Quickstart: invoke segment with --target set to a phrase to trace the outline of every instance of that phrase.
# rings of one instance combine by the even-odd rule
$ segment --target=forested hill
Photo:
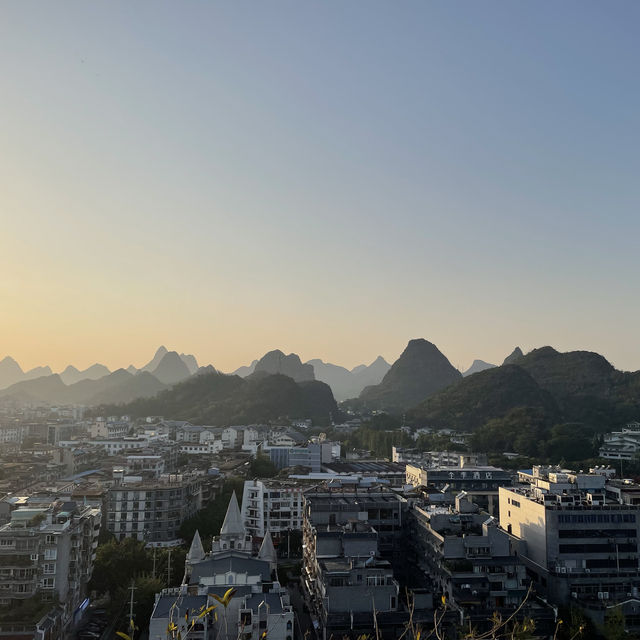
[[[338,410],[329,385],[316,381],[295,382],[292,378],[281,374],[273,375],[264,374],[246,379],[237,376],[212,372],[195,376],[164,391],[154,397],[136,400],[128,404],[103,406],[98,410],[105,414],[124,414],[140,417],[150,415],[161,415],[168,419],[188,420],[194,423],[218,425],[242,424],[271,421],[281,418],[313,418],[320,421],[328,421],[330,413]]]
[[[436,426],[443,426],[466,430],[476,430],[489,420],[503,417],[515,408],[534,408],[550,422],[583,423],[601,431],[640,418],[640,372],[630,373],[618,371],[600,354],[584,351],[561,353],[550,347],[542,347],[516,359],[510,364],[477,373],[462,380],[431,396],[411,411],[413,420]]]

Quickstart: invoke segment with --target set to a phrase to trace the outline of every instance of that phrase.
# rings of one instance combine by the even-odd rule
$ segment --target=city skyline
[[[437,345],[454,365],[466,369],[476,357],[498,365],[515,346],[597,351],[622,370],[640,370],[637,330],[636,240],[640,232],[638,169],[640,91],[633,79],[639,52],[636,31],[640,10],[636,3],[567,2],[555,6],[431,2],[346,4],[331,3],[207,4],[68,2],[64,7],[5,4],[0,22],[3,99],[0,127],[0,206],[3,228],[0,238],[0,358],[10,354],[25,368],[48,364],[56,370],[100,362],[112,369],[146,362],[161,343],[229,372],[274,348],[351,367],[381,356],[393,363],[410,338],[423,337]]]

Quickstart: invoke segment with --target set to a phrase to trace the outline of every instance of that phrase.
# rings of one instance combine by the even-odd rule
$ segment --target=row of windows
[[[637,534],[636,529],[599,529],[582,529],[578,530],[574,529],[559,529],[559,538],[565,539],[570,538],[636,538]]]
[[[636,515],[632,513],[599,513],[597,514],[562,514],[558,515],[558,522],[561,523],[618,523],[622,522],[629,523],[636,523]]]
[[[587,544],[560,544],[559,549],[560,553],[607,553],[626,552],[637,553],[637,545],[629,543],[619,544]]]

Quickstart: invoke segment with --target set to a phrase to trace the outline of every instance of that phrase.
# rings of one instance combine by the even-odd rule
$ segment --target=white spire
[[[201,562],[205,557],[205,553],[200,536],[198,530],[196,530],[189,551],[187,555],[187,560],[190,564]]]
[[[236,494],[234,490],[228,506],[224,521],[220,531],[221,536],[229,535],[233,536],[242,535],[242,536],[246,535],[246,530],[243,523],[237,500]]]
[[[270,562],[271,568],[275,568],[277,561],[277,556],[272,540],[269,530],[267,530],[258,553],[258,558]]]

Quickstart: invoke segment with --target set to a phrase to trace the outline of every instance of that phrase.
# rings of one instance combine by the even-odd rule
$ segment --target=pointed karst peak
[[[188,378],[191,374],[188,367],[175,351],[170,351],[163,356],[158,365],[151,373],[161,382],[165,384],[174,384]]]
[[[168,351],[164,345],[161,345],[156,351],[151,361],[150,361],[139,370],[144,371],[153,372],[157,368],[163,358],[168,352]]]
[[[242,519],[237,499],[235,490],[234,490],[230,499],[225,518],[220,531],[220,535],[236,535],[245,534],[246,532]]]
[[[520,347],[518,345],[510,355],[505,358],[503,365],[509,364],[513,364],[513,363],[524,355]]]
[[[462,378],[461,374],[438,349],[434,344],[424,339],[414,339],[409,341],[404,351],[385,375],[380,384],[365,388],[359,397],[371,408],[382,409],[394,412],[405,411],[415,406],[437,391]]]
[[[12,357],[7,355],[1,360],[0,361],[0,365],[7,366],[14,366],[20,368],[20,370],[22,370],[20,366],[16,360]]]
[[[278,349],[269,352],[262,357],[256,365],[254,371],[257,373],[261,372],[269,374],[281,374],[286,375],[292,378],[297,382],[315,380],[315,375],[313,365],[309,364],[303,364],[297,354],[293,353],[286,355]]]
[[[479,359],[475,359],[472,364],[467,370],[462,373],[464,377],[486,370],[497,367],[495,365]]]
[[[7,356],[0,361],[0,389],[7,387],[19,381],[23,378],[23,371],[19,364],[10,356]]]

